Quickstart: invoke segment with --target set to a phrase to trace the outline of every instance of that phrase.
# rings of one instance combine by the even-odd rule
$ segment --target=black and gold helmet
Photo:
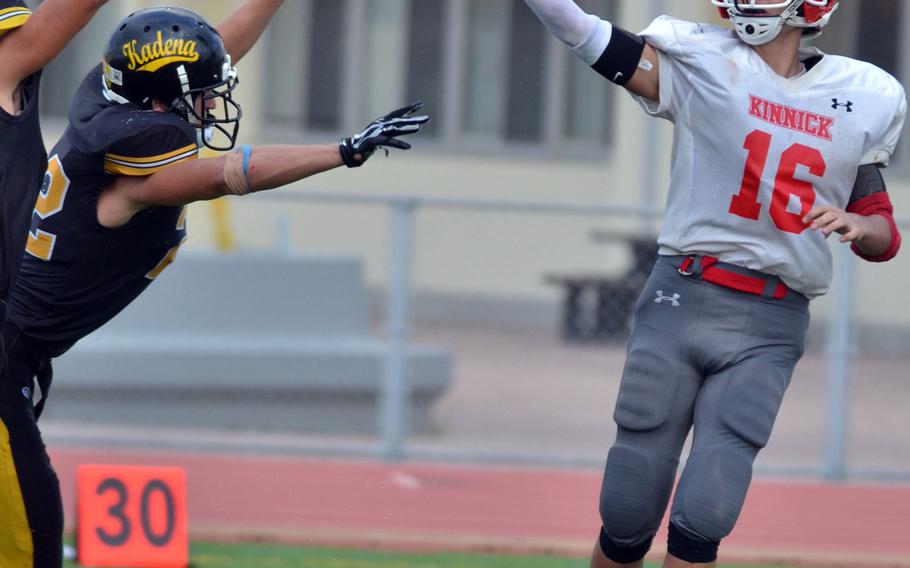
[[[0,36],[13,29],[20,27],[28,20],[32,13],[23,0],[0,0]]]
[[[149,110],[154,100],[159,101],[200,130],[202,143],[216,150],[230,150],[235,145],[242,111],[240,105],[233,100],[232,93],[238,83],[237,74],[218,32],[201,16],[190,10],[173,7],[157,7],[137,11],[123,20],[109,40],[103,58],[105,95],[114,102],[133,103]],[[227,142],[215,146],[210,135],[214,127],[227,138]],[[207,109],[207,102],[216,101],[216,114]]]

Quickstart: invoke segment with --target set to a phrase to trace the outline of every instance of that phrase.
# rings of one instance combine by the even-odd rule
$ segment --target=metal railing
[[[422,209],[439,209],[518,213],[529,215],[562,215],[607,218],[625,218],[636,216],[644,220],[658,219],[662,209],[643,205],[608,205],[574,202],[556,202],[348,193],[313,191],[295,193],[278,191],[268,195],[267,201],[299,204],[307,202],[346,205],[372,205],[386,207],[390,212],[389,267],[385,329],[388,348],[385,364],[385,377],[381,399],[379,457],[388,460],[401,460],[413,455],[407,451],[406,423],[408,388],[406,373],[406,350],[410,337],[410,307],[413,259],[416,238],[415,217]],[[847,422],[850,360],[855,353],[852,332],[855,260],[849,246],[837,246],[835,280],[832,293],[840,309],[834,310],[826,345],[826,391],[825,430],[822,467],[806,472],[836,482],[850,477],[847,461]],[[897,480],[910,479],[910,473],[863,472],[863,477]],[[289,239],[286,220],[279,219],[278,230],[280,238]],[[290,242],[278,242],[278,248],[284,251],[291,250]],[[910,219],[899,219],[898,226],[910,228]],[[774,468],[770,473],[795,473],[783,468]]]

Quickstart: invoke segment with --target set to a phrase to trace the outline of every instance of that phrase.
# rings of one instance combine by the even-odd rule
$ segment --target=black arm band
[[[858,201],[874,194],[886,191],[886,185],[880,170],[882,166],[875,164],[867,164],[859,167],[857,177],[852,192],[850,203]]]
[[[645,46],[644,39],[613,24],[611,38],[607,47],[592,68],[609,80],[620,86],[625,85],[633,76],[637,69],[642,57]]]

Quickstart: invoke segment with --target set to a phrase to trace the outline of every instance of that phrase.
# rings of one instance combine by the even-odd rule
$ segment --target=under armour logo
[[[23,387],[21,390],[22,395],[28,400],[31,400],[32,396],[31,394],[31,390],[27,387]]]
[[[676,293],[671,296],[665,296],[663,290],[656,291],[656,295],[655,304],[662,304],[667,301],[673,307],[680,307],[681,305],[679,301],[681,297],[680,294]]]
[[[840,103],[838,99],[834,97],[833,101],[832,108],[836,110],[840,107],[845,107],[848,113],[852,113],[853,109],[852,108],[854,103],[852,101],[848,101],[845,103]]]

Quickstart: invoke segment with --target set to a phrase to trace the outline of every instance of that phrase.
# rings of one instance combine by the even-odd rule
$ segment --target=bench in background
[[[377,426],[380,388],[383,383],[386,343],[370,335],[367,300],[358,259],[324,256],[216,255],[185,254],[121,314],[56,361],[54,386],[46,417],[53,420],[220,428],[319,431],[342,433],[375,433]],[[410,393],[409,419],[414,432],[431,429],[430,408],[449,386],[452,359],[440,348],[412,345],[406,354]]]
[[[605,230],[592,232],[591,237],[593,241],[601,243],[622,241],[630,248],[632,262],[630,268],[619,276],[593,272],[546,274],[545,281],[563,289],[561,321],[561,335],[565,341],[579,343],[624,342],[629,335],[633,307],[647,280],[657,256],[658,248],[654,235],[632,235]]]

